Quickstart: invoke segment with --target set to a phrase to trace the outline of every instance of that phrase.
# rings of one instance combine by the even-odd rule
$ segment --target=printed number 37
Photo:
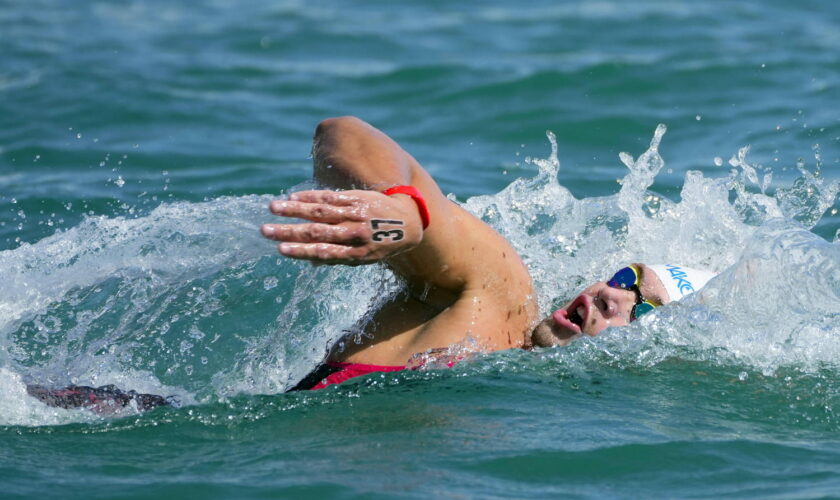
[[[373,230],[372,240],[376,242],[393,241],[401,241],[404,237],[404,231],[401,229],[379,230],[381,225],[397,226],[401,226],[405,223],[400,220],[370,219],[370,223]]]

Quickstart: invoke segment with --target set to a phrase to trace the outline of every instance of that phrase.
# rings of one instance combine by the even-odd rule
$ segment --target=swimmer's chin
[[[540,322],[531,333],[529,342],[532,347],[545,347],[564,346],[570,343],[576,337],[580,335],[576,332],[561,327],[550,317]]]

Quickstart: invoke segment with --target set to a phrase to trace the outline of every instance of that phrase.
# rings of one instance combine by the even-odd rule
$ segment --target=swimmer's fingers
[[[293,193],[289,195],[289,200],[308,203],[317,203],[338,206],[351,206],[357,204],[361,199],[356,195],[358,191],[341,191],[319,190],[311,190]]]
[[[365,220],[363,211],[360,207],[351,205],[345,206],[338,206],[322,203],[312,203],[290,200],[279,200],[271,202],[270,207],[271,212],[276,215],[285,217],[305,219],[311,221],[332,224],[337,224],[343,222],[361,222]]]
[[[373,260],[365,260],[364,257],[369,253],[362,247],[354,247],[342,245],[326,243],[281,243],[278,247],[279,252],[284,256],[292,258],[313,261],[314,263],[331,264],[342,264],[355,265],[373,262]]]
[[[338,264],[355,265],[383,260],[411,250],[419,244],[424,234],[416,204],[407,196],[387,196],[379,192],[356,190],[352,191],[311,191],[294,193],[288,200],[278,200],[270,204],[271,212],[277,215],[311,221],[303,224],[267,224],[262,227],[262,234],[267,238],[283,242],[278,248],[281,254],[293,258],[309,260],[317,264]]]
[[[264,224],[261,229],[263,236],[270,239],[286,242],[313,243],[337,243],[350,246],[360,246],[365,244],[370,240],[372,231],[362,224],[342,225],[335,225],[319,223],[308,223],[306,224]]]

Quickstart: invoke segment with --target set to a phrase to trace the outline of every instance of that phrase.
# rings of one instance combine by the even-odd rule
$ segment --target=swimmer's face
[[[579,335],[593,336],[611,326],[624,326],[631,322],[631,312],[637,301],[637,292],[624,289],[610,287],[604,280],[589,286],[573,299],[539,323],[532,333],[531,338],[532,345],[544,347],[566,344]],[[639,291],[646,300],[663,305],[669,302],[667,293],[652,269],[642,264],[634,264],[640,272],[640,282]]]

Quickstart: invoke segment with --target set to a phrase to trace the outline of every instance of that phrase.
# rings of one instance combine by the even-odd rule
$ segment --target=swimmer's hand
[[[422,222],[414,202],[408,195],[387,196],[379,192],[361,190],[339,191],[320,190],[296,192],[290,195],[288,200],[278,200],[271,202],[268,209],[275,215],[312,221],[307,223],[285,224],[266,224],[261,227],[263,237],[282,242],[277,246],[280,254],[291,258],[308,260],[321,264],[334,264],[357,265],[377,262],[410,250],[419,244],[423,236]]]

